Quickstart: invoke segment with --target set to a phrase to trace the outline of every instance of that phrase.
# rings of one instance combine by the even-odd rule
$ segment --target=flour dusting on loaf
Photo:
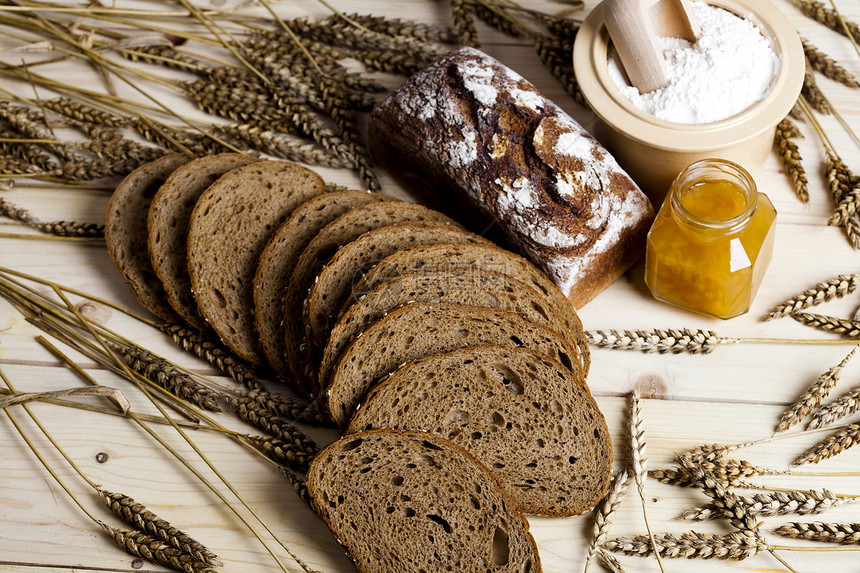
[[[371,145],[375,158],[395,172],[404,171],[421,179],[430,188],[467,203],[498,223],[516,248],[542,268],[577,307],[607,287],[643,255],[645,235],[653,218],[652,206],[633,180],[623,171],[612,156],[579,124],[520,75],[484,53],[464,47],[445,56],[413,76],[372,112],[369,127]]]

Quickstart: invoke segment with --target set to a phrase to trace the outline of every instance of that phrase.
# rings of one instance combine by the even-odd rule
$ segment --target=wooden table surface
[[[595,349],[588,383],[608,421],[614,440],[617,469],[627,461],[627,395],[635,388],[641,392],[649,468],[669,467],[676,451],[707,443],[731,444],[770,439],[781,412],[821,374],[844,358],[852,346],[746,342],[719,347],[709,355],[653,354]],[[727,337],[838,340],[837,336],[801,325],[789,317],[764,323],[760,318],[771,306],[824,280],[858,270],[858,258],[841,229],[827,225],[833,202],[822,178],[823,147],[808,122],[799,144],[810,179],[810,202],[804,205],[796,198],[775,153],[756,176],[760,189],[767,193],[779,212],[773,261],[750,313],[727,321],[707,318],[659,304],[648,295],[641,263],[579,311],[586,329],[702,328]],[[30,409],[89,478],[111,491],[126,493],[206,544],[224,560],[224,572],[277,571],[279,566],[228,507],[150,437],[128,419],[37,402]],[[0,415],[0,571],[161,571],[119,550],[74,503],[38,462],[5,415]],[[262,535],[290,572],[301,570],[273,536],[316,570],[332,573],[355,570],[327,530],[297,496],[279,472],[230,440],[213,432],[195,431],[191,438],[271,529]],[[74,243],[1,237],[0,265],[83,291],[140,310],[100,242]],[[35,341],[39,332],[4,301],[0,301],[0,369],[20,392],[36,392],[82,386],[81,380]],[[779,538],[772,530],[785,521],[860,522],[860,507],[847,503],[818,516],[764,517],[761,528],[769,544],[819,551],[781,549],[775,553],[796,571],[807,573],[829,570],[858,571],[860,554],[837,546]],[[34,185],[23,179],[0,196],[48,220],[102,221],[108,193],[57,185]],[[530,518],[546,572],[582,571],[593,517],[588,514],[565,519]],[[767,488],[827,489],[839,494],[860,495],[860,471],[860,447],[792,474],[749,478]],[[655,533],[695,531],[730,533],[727,522],[690,522],[677,518],[684,509],[706,502],[701,492],[646,480],[644,498],[650,527]],[[481,25],[483,49],[516,69],[590,129],[594,118],[573,103],[528,48]],[[214,377],[213,368],[177,350],[162,334],[106,306],[92,303],[85,310],[104,324],[178,363]],[[330,0],[337,9],[450,23],[447,1]],[[802,15],[790,1],[776,2],[802,35],[860,77],[860,58],[846,39]],[[737,451],[732,456],[783,471],[805,449],[827,434],[794,430],[787,436]],[[60,477],[98,518],[110,520],[86,484],[71,470],[19,406],[8,409]],[[663,560],[664,571],[790,571],[769,552],[743,561]],[[849,125],[860,131],[860,92],[819,77],[818,83]],[[608,537],[646,533],[641,500],[632,489],[618,510]],[[848,166],[860,173],[860,148],[833,116],[818,116]],[[123,389],[135,408],[149,413],[153,408],[123,380],[82,358],[80,363],[101,383]],[[323,2],[297,0],[273,4],[282,17],[327,13]],[[859,293],[818,306],[821,313],[851,319],[860,304]],[[218,481],[174,430],[158,427],[159,433],[211,480]],[[660,570],[655,559],[618,555],[626,572]],[[834,395],[860,384],[860,358],[847,365]],[[359,184],[351,171],[316,168],[327,180],[352,186]],[[860,2],[841,0],[836,3],[846,18],[860,22]],[[24,226],[0,218],[0,232],[31,233]],[[529,4],[553,14],[566,8],[567,4],[543,1]],[[385,173],[380,173],[385,192],[408,197]],[[69,64],[67,79],[90,78],[85,67]],[[310,428],[309,432],[323,444],[334,438],[333,432]],[[219,488],[242,516],[249,515],[220,482]],[[223,423],[238,430],[245,427],[227,415]],[[18,57],[4,53],[6,62]]]

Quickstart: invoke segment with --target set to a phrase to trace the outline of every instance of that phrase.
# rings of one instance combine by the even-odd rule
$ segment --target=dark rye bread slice
[[[151,202],[159,188],[173,171],[192,158],[183,154],[170,154],[140,166],[127,175],[114,190],[107,206],[105,222],[105,239],[109,254],[115,266],[131,286],[135,295],[142,306],[163,320],[177,320],[178,316],[166,299],[164,287],[153,268],[148,251],[147,213]]]
[[[400,201],[392,196],[356,190],[345,190],[325,193],[310,199],[298,206],[272,236],[260,256],[254,278],[254,293],[255,323],[265,357],[276,373],[285,381],[290,381],[289,367],[285,356],[284,323],[286,312],[284,300],[290,276],[302,251],[316,234],[326,225],[349,210],[379,201]]]
[[[192,286],[201,313],[227,346],[244,359],[257,364],[265,362],[254,323],[253,281],[259,257],[271,235],[298,205],[325,191],[325,183],[316,173],[295,163],[283,161],[260,161],[233,169],[220,178],[201,195],[191,215],[188,237],[188,263]]]
[[[567,331],[568,326],[561,314],[535,289],[508,275],[475,269],[454,273],[410,272],[381,284],[352,304],[337,321],[329,337],[319,368],[320,381],[326,381],[332,368],[343,351],[352,339],[372,324],[396,308],[410,302],[429,302],[462,304],[487,308],[495,308],[515,313],[529,320],[548,326],[569,337],[569,343],[578,345],[580,340]]]
[[[474,269],[502,273],[511,276],[532,287],[546,298],[565,323],[569,332],[578,343],[584,374],[590,369],[590,353],[586,337],[575,307],[548,276],[523,257],[502,248],[490,245],[455,244],[451,245],[436,244],[405,249],[392,254],[366,273],[353,289],[350,300],[358,300],[361,295],[392,278],[414,271],[456,273]]]
[[[336,319],[360,276],[385,257],[399,250],[414,246],[439,243],[474,243],[491,244],[488,240],[459,226],[447,223],[407,221],[384,226],[367,232],[338,250],[321,271],[305,299],[304,320],[306,327],[310,329],[312,340],[318,347],[324,347]]]
[[[148,230],[148,247],[153,268],[163,284],[168,303],[188,323],[202,331],[209,328],[198,308],[192,292],[192,287],[187,265],[187,240],[188,226],[193,208],[201,194],[222,175],[233,168],[260,160],[253,156],[236,153],[223,153],[194,159],[177,168],[163,183],[153,198],[149,210],[147,226]]]
[[[310,341],[303,327],[302,316],[303,305],[308,292],[322,269],[339,248],[353,241],[365,232],[387,225],[404,221],[432,221],[456,224],[446,215],[418,204],[406,202],[378,202],[348,211],[321,229],[303,251],[291,275],[284,302],[286,310],[285,322],[286,330],[285,336],[286,354],[293,379],[308,397],[316,396],[320,388],[314,365],[307,360],[310,349],[308,345]]]
[[[372,390],[351,421],[347,433],[383,428],[432,432],[462,446],[493,472],[522,513],[554,516],[576,515],[593,508],[606,493],[612,471],[612,443],[606,422],[585,383],[560,364],[541,353],[529,349],[497,346],[478,346],[435,355],[404,365]]]
[[[514,508],[510,499],[489,470],[459,446],[429,433],[377,430],[353,435],[334,442],[316,456],[308,471],[307,486],[312,506],[333,533],[361,573],[404,573],[452,571],[460,573],[538,573],[542,570],[537,547],[524,516]]]
[[[576,376],[585,379],[578,362],[578,347],[569,344],[564,336],[554,330],[507,311],[446,303],[412,303],[400,307],[372,325],[359,336],[345,349],[333,370],[324,393],[327,407],[333,421],[339,426],[345,426],[368,392],[384,377],[405,363],[434,354],[477,345],[501,345],[531,348],[559,361]]]

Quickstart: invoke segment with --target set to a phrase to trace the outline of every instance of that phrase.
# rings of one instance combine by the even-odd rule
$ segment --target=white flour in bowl
[[[678,123],[697,124],[719,121],[739,113],[766,95],[779,67],[779,59],[772,49],[770,42],[753,23],[721,8],[710,6],[704,2],[692,2],[692,9],[703,31],[695,45],[678,38],[659,38],[666,63],[667,85],[657,90],[643,94],[629,84],[617,58],[609,58],[609,74],[622,93],[638,108],[659,118]]]

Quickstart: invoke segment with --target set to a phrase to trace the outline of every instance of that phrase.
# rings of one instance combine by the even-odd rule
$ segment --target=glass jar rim
[[[739,164],[722,158],[707,158],[695,162],[689,165],[678,174],[672,184],[668,198],[674,210],[686,223],[698,228],[733,232],[740,229],[748,223],[756,213],[757,207],[757,186],[750,173]],[[706,176],[710,179],[733,181],[744,192],[746,203],[744,210],[736,216],[723,220],[711,219],[694,214],[685,207],[682,200],[682,194],[694,184],[700,182]]]

